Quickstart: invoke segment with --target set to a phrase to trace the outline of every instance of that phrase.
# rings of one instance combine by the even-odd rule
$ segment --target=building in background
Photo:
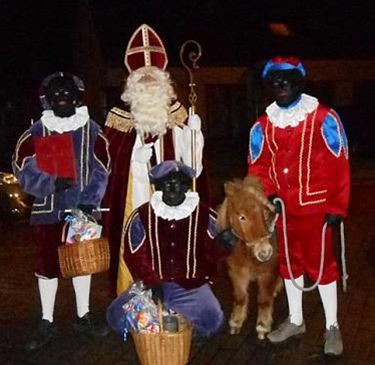
[[[196,70],[194,74],[198,99],[196,108],[202,119],[202,129],[208,142],[224,140],[228,144],[247,143],[250,125],[269,103],[268,98],[263,89],[259,74],[263,63],[259,62],[252,67],[203,67]],[[321,101],[330,105],[339,111],[355,152],[375,156],[375,148],[371,146],[375,136],[375,123],[371,123],[375,116],[375,110],[372,106],[372,98],[375,93],[375,60],[312,60],[306,59],[304,63],[308,71],[306,79],[306,92],[318,97]],[[103,115],[114,105],[121,104],[120,96],[126,74],[125,68],[109,68],[106,74],[104,92]],[[188,106],[189,80],[186,72],[181,66],[168,69],[176,85],[177,92],[180,100]]]

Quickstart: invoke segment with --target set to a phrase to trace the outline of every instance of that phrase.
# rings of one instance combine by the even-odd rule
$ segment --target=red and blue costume
[[[316,108],[305,115],[304,120],[299,121],[295,126],[288,125],[284,127],[275,125],[267,114],[262,115],[252,127],[250,133],[249,158],[249,172],[258,176],[261,180],[268,196],[277,195],[284,201],[288,223],[288,240],[294,276],[299,276],[306,270],[315,281],[319,270],[321,234],[325,214],[329,212],[345,217],[348,205],[350,182],[347,139],[340,120],[335,111],[321,104],[316,104]],[[326,265],[321,283],[328,283],[337,279],[338,274],[336,265],[331,248],[331,232],[329,231],[326,238]],[[300,260],[294,260],[294,255],[304,255],[298,247],[302,244],[310,249],[303,261],[305,267],[299,265]],[[283,277],[289,278],[286,266],[285,259],[281,259],[281,273]],[[281,257],[284,258],[282,235],[279,233]],[[308,235],[305,226],[302,222],[306,222],[308,229]],[[270,112],[278,107],[274,105]],[[299,103],[303,103],[304,95]],[[298,223],[294,224],[295,216]]]
[[[275,100],[258,119],[250,130],[248,172],[259,177],[270,200],[280,205],[283,220],[279,219],[276,226],[278,235],[280,273],[284,280],[289,309],[289,316],[277,329],[269,333],[267,337],[273,343],[280,343],[291,337],[303,334],[306,330],[303,318],[302,301],[302,291],[318,288],[323,305],[326,321],[324,353],[332,355],[339,355],[344,351],[337,319],[337,282],[339,272],[335,258],[332,239],[332,226],[346,218],[350,193],[350,178],[348,154],[348,141],[340,118],[334,110],[320,103],[315,97],[302,93],[306,72],[301,62],[295,57],[278,57],[268,60],[261,74],[274,95]],[[315,283],[308,289],[304,288],[304,273]]]

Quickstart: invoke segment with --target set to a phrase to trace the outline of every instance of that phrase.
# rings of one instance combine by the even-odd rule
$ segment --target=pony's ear
[[[234,193],[236,188],[236,184],[234,182],[230,181],[224,184],[224,189],[226,197],[227,196],[233,196]]]
[[[264,206],[268,209],[264,209],[264,216],[267,223],[268,224],[270,224],[273,220],[275,216],[275,209],[271,204]]]
[[[217,231],[219,232],[229,227],[229,223],[227,211],[228,209],[228,202],[227,198],[225,198],[222,204],[218,207],[217,212],[217,218],[216,223]]]
[[[271,214],[275,214],[276,213],[276,209],[274,205],[268,201],[268,200],[267,198],[264,202],[264,204],[267,209]]]

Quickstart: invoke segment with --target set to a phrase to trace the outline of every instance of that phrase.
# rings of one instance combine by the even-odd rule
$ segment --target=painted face
[[[75,113],[75,108],[78,102],[78,89],[74,83],[72,79],[65,77],[58,77],[51,80],[48,86],[48,99],[52,109],[55,115],[59,117],[69,117]]]
[[[185,199],[185,194],[189,189],[191,184],[191,180],[182,173],[180,172],[174,172],[169,174],[164,178],[159,181],[155,184],[157,190],[162,190],[162,198],[163,202],[169,206],[177,206],[181,204]]]
[[[295,70],[284,70],[280,71],[271,71],[267,79],[267,83],[276,102],[278,106],[284,108],[288,107],[292,104],[297,100],[298,100],[302,92],[303,86],[303,78],[299,71]]]

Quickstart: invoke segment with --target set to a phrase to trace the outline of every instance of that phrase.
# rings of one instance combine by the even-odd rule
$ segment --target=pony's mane
[[[248,175],[243,179],[235,178],[228,184],[232,184],[233,188],[237,191],[241,191],[241,194],[237,194],[235,195],[241,195],[243,199],[247,196],[253,198],[263,204],[267,206],[268,201],[266,196],[264,190],[263,186],[260,181],[259,178],[253,175]]]
[[[243,181],[243,185],[244,189],[260,197],[266,197],[265,195],[263,186],[260,181],[258,177],[251,175],[249,175],[245,177]]]

